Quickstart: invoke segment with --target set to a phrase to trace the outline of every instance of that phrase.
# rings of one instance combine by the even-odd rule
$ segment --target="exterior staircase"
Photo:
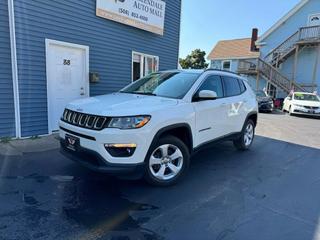
[[[264,60],[260,58],[255,62],[248,60],[240,60],[238,67],[238,73],[243,74],[252,74],[256,75],[261,76],[274,86],[282,90],[288,94],[291,90],[304,92],[308,91],[293,80],[295,79],[290,79],[280,72],[278,68],[280,64],[293,54],[294,54],[306,46],[315,45],[320,44],[320,26],[311,26],[309,27],[303,27],[301,28],[268,54]]]
[[[299,85],[300,84],[295,83],[291,80],[285,76],[274,66],[260,58],[258,58],[256,62],[249,61],[245,60],[239,60],[238,73],[241,74],[254,75],[258,75],[264,78],[273,85],[287,93],[288,93],[293,90],[297,91],[301,91],[303,92],[306,90]]]
[[[265,58],[265,61],[269,63],[274,66],[278,67],[280,63],[284,62],[284,61],[296,51],[299,46],[304,46],[318,44],[320,43],[320,26],[312,26],[308,27],[303,27],[301,28],[282,43],[277,47],[270,52]]]

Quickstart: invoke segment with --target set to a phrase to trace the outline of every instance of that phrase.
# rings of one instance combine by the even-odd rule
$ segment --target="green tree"
[[[180,64],[183,69],[190,69],[188,68],[195,69],[204,69],[208,67],[208,65],[206,62],[205,58],[206,52],[199,49],[196,49],[192,51],[190,55],[186,55],[188,56],[184,59],[180,58],[179,61]]]

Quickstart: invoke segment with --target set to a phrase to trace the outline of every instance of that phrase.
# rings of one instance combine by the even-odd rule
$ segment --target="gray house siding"
[[[14,108],[13,85],[11,67],[10,35],[9,28],[8,8],[7,1],[1,1],[0,4],[0,137],[15,137],[15,117]]]
[[[45,39],[51,39],[89,46],[90,50],[90,72],[98,72],[100,76],[100,83],[90,85],[90,96],[105,94],[118,90],[131,82],[131,73],[132,51],[159,56],[160,62],[160,70],[177,68],[178,59],[181,0],[166,0],[165,30],[163,36],[158,35],[104,19],[96,16],[96,0],[71,0],[67,1],[59,0],[46,1],[38,0],[31,1],[27,0],[15,0],[16,29],[17,43],[18,72],[20,84],[20,100],[22,136],[28,136],[44,134],[48,133],[46,76]]]

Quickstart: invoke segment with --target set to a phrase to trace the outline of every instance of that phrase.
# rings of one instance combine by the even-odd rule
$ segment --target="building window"
[[[157,72],[159,69],[159,58],[158,56],[154,56],[141,53],[133,52],[132,57],[132,81],[135,81],[153,72]]]
[[[223,61],[222,64],[222,70],[231,71],[231,61]]]

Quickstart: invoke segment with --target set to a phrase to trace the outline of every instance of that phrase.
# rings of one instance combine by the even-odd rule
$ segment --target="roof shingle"
[[[211,60],[234,59],[245,58],[258,58],[260,55],[260,53],[251,51],[250,47],[251,45],[251,38],[245,38],[243,39],[227,40],[219,41],[208,56],[208,59]]]

